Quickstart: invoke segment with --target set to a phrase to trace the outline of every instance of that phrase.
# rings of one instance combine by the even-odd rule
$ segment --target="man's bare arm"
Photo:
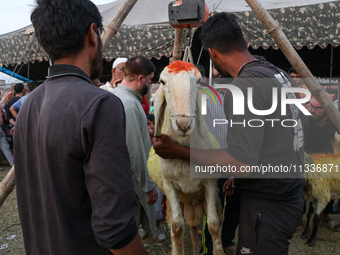
[[[18,113],[16,109],[12,106],[11,105],[10,109],[9,109],[15,119],[17,118]]]
[[[222,149],[215,149],[207,150],[195,149],[183,146],[180,145],[173,141],[167,136],[162,134],[161,136],[155,137],[153,139],[153,146],[155,150],[156,154],[163,158],[167,159],[171,159],[178,158],[183,160],[190,161],[197,165],[206,166],[215,165],[226,166],[230,165],[235,166],[239,170],[241,166],[249,166],[233,158],[226,150]],[[233,173],[233,175],[243,176],[247,176],[251,173],[245,173],[238,171],[240,172]]]
[[[11,123],[14,127],[15,125],[15,120],[13,118],[8,121]]]

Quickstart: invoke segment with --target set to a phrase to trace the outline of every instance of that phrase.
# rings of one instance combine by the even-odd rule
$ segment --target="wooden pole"
[[[14,166],[12,166],[12,167],[7,174],[0,184],[0,207],[1,207],[3,203],[8,196],[13,190],[15,186],[16,182],[15,181],[15,175]]]
[[[173,61],[181,60],[182,53],[183,37],[183,29],[181,28],[176,28],[175,31],[174,47],[173,52]]]
[[[104,51],[106,47],[107,47],[109,42],[114,36],[117,32],[119,28],[137,1],[138,0],[125,0],[115,16],[110,23],[106,26],[106,31],[102,34],[103,50]],[[14,166],[13,166],[0,184],[0,207],[8,196],[13,190],[15,186],[15,175]]]
[[[118,31],[123,22],[131,10],[134,6],[136,4],[137,0],[125,0],[113,19],[111,21],[106,27],[106,29],[103,33],[101,37],[102,37],[103,45],[103,51],[106,49],[110,41],[115,35]]]
[[[305,83],[312,94],[318,101],[323,108],[340,134],[340,114],[332,102],[323,90],[322,88],[306,66],[282,31],[280,27],[270,15],[261,3],[257,0],[245,0],[258,18],[263,24],[269,33],[273,38],[280,48],[283,53],[290,63],[302,78]]]

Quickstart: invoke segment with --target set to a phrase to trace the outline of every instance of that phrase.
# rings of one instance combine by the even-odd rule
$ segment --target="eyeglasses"
[[[122,67],[116,67],[116,69],[120,69],[124,71],[124,66]]]

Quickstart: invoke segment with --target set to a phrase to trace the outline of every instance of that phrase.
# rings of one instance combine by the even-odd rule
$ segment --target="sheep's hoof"
[[[312,240],[308,240],[304,243],[307,244],[309,244],[307,245],[311,247],[315,245],[315,242]]]
[[[304,232],[303,232],[300,237],[303,239],[307,239],[309,236]]]

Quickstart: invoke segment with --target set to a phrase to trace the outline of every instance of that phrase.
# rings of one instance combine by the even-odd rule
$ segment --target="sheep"
[[[192,242],[195,255],[199,254],[197,243],[197,227],[202,221],[204,212],[207,216],[208,228],[212,236],[214,253],[216,255],[220,255],[224,254],[220,235],[220,228],[221,206],[218,196],[218,190],[216,184],[216,179],[206,179],[190,178],[190,163],[179,159],[164,159],[155,154],[153,150],[151,150],[148,162],[148,168],[151,177],[167,197],[167,221],[171,231],[172,255],[184,255],[184,247],[183,243],[184,229],[184,218],[190,229]],[[183,146],[190,146],[194,148],[211,149],[219,147],[217,141],[213,139],[208,130],[204,119],[201,115],[201,101],[196,82],[200,80],[201,76],[198,70],[191,64],[187,62],[176,61],[164,69],[160,76],[161,87],[157,90],[154,100],[155,108],[155,137],[161,134],[166,134],[173,140]]]
[[[321,154],[321,153],[309,155],[305,153],[305,168],[304,177],[307,183],[304,189],[305,195],[305,201],[311,202],[308,213],[306,226],[301,236],[303,238],[308,240],[304,242],[310,246],[314,246],[317,232],[319,224],[322,218],[323,213],[326,206],[330,201],[332,199],[340,198],[340,169],[338,169],[340,164],[340,152],[334,154]],[[315,207],[315,213],[313,221],[314,225],[313,226],[312,232],[308,238],[310,230],[310,221]]]

